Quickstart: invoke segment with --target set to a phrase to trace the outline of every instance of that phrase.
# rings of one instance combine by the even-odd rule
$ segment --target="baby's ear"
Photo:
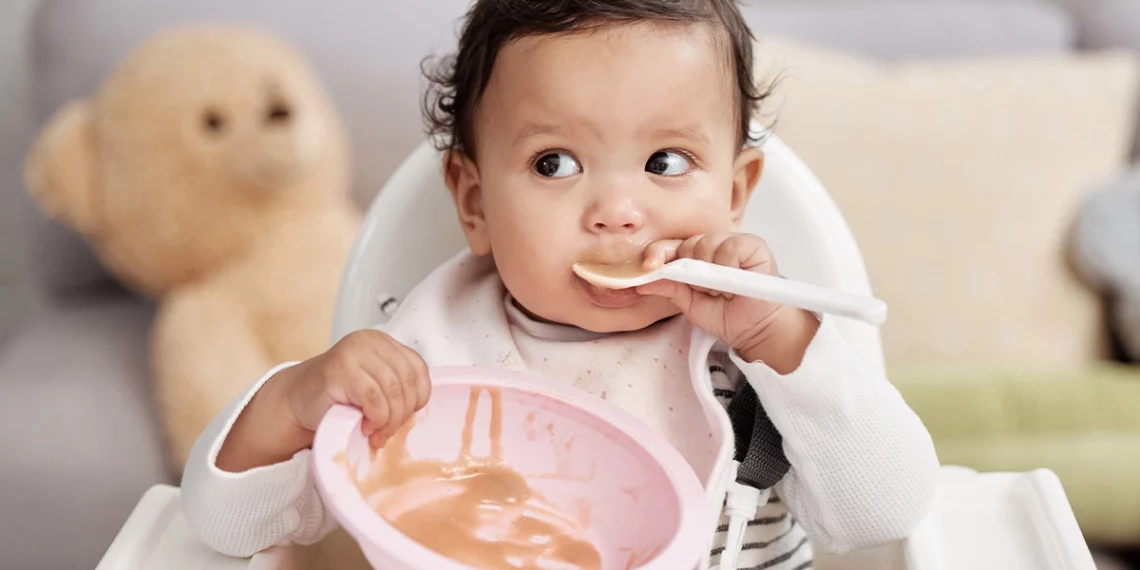
[[[447,151],[443,157],[443,167],[446,181],[452,195],[461,226],[466,236],[469,248],[476,255],[486,255],[492,252],[483,208],[483,199],[478,168],[474,161],[462,153],[455,151]]]
[[[762,150],[748,145],[739,154],[735,162],[731,205],[733,221],[738,224],[742,219],[752,194],[761,177],[764,165],[765,156]]]
[[[44,212],[83,234],[93,231],[97,222],[96,202],[99,193],[95,160],[95,143],[90,104],[83,100],[70,103],[51,117],[32,143],[24,164],[24,179],[27,190]]]

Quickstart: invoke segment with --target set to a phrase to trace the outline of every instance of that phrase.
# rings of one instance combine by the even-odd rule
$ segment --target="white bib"
[[[694,386],[689,367],[693,328],[684,318],[675,318],[636,332],[600,335],[565,326],[538,323],[528,318],[506,297],[503,301],[510,325],[510,333],[519,358],[530,372],[537,373],[604,399],[633,415],[662,435],[676,448],[695,470],[708,468],[715,460],[716,446],[710,444],[713,435]]]
[[[703,483],[715,513],[721,510],[725,490],[724,472],[731,459],[733,440],[729,418],[712,393],[706,359],[716,341],[679,317],[636,332],[600,336],[580,329],[534,322],[510,305],[508,294],[489,257],[476,257],[466,251],[434,271],[409,294],[383,330],[404,344],[418,351],[430,366],[495,366],[544,376],[574,386],[616,404],[659,432],[683,455]]]

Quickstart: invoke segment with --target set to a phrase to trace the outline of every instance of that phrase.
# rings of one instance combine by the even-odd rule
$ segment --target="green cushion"
[[[1074,371],[1029,372],[1009,369],[891,368],[891,379],[931,432],[942,464],[966,466],[981,471],[1025,471],[1042,467],[1053,470],[1062,481],[1087,541],[1109,545],[1140,545],[1140,368],[1106,363]]]

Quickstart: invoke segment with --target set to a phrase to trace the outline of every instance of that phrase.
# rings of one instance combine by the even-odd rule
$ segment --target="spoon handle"
[[[872,297],[854,294],[809,284],[691,259],[680,259],[667,264],[659,269],[662,278],[722,292],[784,304],[815,312],[831,314],[863,321],[878,327],[886,321],[887,307],[883,301]]]

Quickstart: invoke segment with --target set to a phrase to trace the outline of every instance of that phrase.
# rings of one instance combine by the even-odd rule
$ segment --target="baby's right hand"
[[[285,374],[283,389],[289,411],[298,427],[313,432],[327,411],[335,404],[347,404],[360,408],[364,413],[363,430],[373,447],[379,447],[428,402],[431,388],[427,365],[419,354],[382,332],[374,330],[361,330],[349,334],[326,352],[296,365]]]

